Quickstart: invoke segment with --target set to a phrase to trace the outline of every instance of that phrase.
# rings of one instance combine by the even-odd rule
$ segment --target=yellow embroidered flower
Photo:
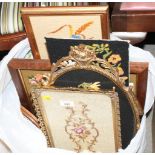
[[[114,64],[119,63],[117,62],[121,61],[121,58],[119,54],[115,54],[111,55],[108,59],[108,62]]]
[[[88,83],[85,82],[83,83],[79,85],[78,84],[78,88],[82,88],[86,90],[92,90],[97,91],[101,89],[99,88],[101,85],[100,86],[100,82]]]
[[[101,89],[99,87],[101,86],[100,83],[100,82],[95,82],[89,86],[89,89],[97,91]]]
[[[124,73],[123,69],[121,67],[117,67],[117,68],[119,75],[123,75]]]
[[[43,98],[41,99],[49,101],[51,100],[51,96],[45,95],[41,97]]]

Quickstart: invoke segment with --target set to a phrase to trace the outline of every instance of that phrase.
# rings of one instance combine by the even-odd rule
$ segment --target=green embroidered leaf
[[[105,48],[104,50],[109,51],[109,48]]]
[[[116,66],[120,67],[121,65],[121,63],[120,63]]]
[[[101,44],[102,49],[104,46],[104,44]]]
[[[103,55],[103,59],[105,59],[113,52],[112,51],[108,52],[108,53]]]

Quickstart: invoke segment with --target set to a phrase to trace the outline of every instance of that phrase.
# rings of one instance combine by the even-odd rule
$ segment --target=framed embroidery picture
[[[125,83],[127,87],[129,84],[129,52],[128,50],[129,46],[128,42],[124,41],[108,40],[98,40],[90,39],[92,40],[86,39],[88,40],[80,39],[64,39],[56,38],[46,37],[46,43],[48,52],[51,63],[55,63],[60,59],[63,57],[68,56],[70,51],[75,48],[77,52],[84,49],[87,50],[92,50],[95,54],[97,58],[103,59],[109,62],[113,67],[117,68],[118,72],[119,72],[119,76],[125,79]]]
[[[30,44],[33,54],[34,58],[39,59],[39,58],[43,59],[47,59],[48,55],[45,43],[45,37],[67,38],[82,39],[107,39],[109,38],[109,34],[108,5],[104,5],[106,6],[94,6],[72,7],[48,7],[27,8],[23,8],[21,9],[22,17],[25,27]]]
[[[45,84],[46,84],[50,76],[51,65],[49,61],[47,60],[43,60],[21,59],[13,59],[8,63],[8,67],[17,91],[19,96],[20,101],[23,106],[34,114],[34,109],[32,106],[32,102],[30,98],[30,94],[32,87],[40,87]]]
[[[51,89],[35,89],[32,93],[32,98],[36,111],[36,113],[40,122],[42,130],[46,136],[48,144],[48,146],[80,152],[88,151],[89,152],[117,152],[120,147],[121,149],[121,134],[119,104],[119,100],[118,96],[116,92],[111,90],[102,92],[97,92],[74,89],[74,88],[69,89],[57,88],[53,88]]]

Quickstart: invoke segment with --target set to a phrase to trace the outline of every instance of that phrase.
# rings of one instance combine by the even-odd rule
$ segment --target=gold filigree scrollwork
[[[44,134],[47,140],[47,145],[50,147],[54,146],[53,142],[50,137],[51,136],[48,130],[47,129],[47,125],[44,119],[41,106],[40,105],[39,103],[38,105],[38,98],[40,95],[41,92],[38,88],[36,92],[35,89],[32,89],[31,94],[32,103],[35,109],[34,109],[36,113],[37,119],[38,119],[40,128]]]
[[[88,150],[91,152],[95,152],[95,149],[92,147],[96,144],[97,140],[98,135],[99,137],[99,132],[97,128],[95,127],[95,123],[88,117],[87,112],[90,110],[87,108],[87,104],[83,103],[84,102],[79,102],[78,105],[79,106],[75,108],[71,107],[66,108],[69,110],[70,110],[70,114],[68,118],[66,119],[66,123],[65,130],[69,137],[72,141],[72,142],[76,144],[76,146],[74,149],[75,151],[80,152],[84,150]]]
[[[64,74],[70,71],[84,69],[84,70],[88,70],[96,72],[106,77],[115,83],[125,94],[129,100],[134,114],[135,119],[135,123],[136,129],[138,129],[140,122],[140,121],[139,117],[142,112],[141,108],[131,89],[130,88],[125,86],[125,84],[124,84],[126,79],[124,77],[120,77],[117,68],[113,67],[109,62],[104,59],[97,58],[94,49],[88,48],[88,46],[83,44],[80,44],[80,45],[72,47],[69,53],[69,56],[64,57],[58,60],[57,63],[53,64],[51,70],[51,75],[49,83],[48,87],[49,86],[50,88],[53,84],[54,86],[55,81]]]
[[[120,77],[116,68],[112,67],[112,66],[109,62],[104,59],[97,58],[94,49],[91,49],[87,46],[83,44],[80,44],[80,45],[72,47],[71,45],[71,49],[69,53],[69,56],[65,57],[62,58],[57,61],[57,63],[52,65],[51,74],[52,75],[50,79],[50,85],[54,84],[55,80],[64,73],[70,70],[75,69],[83,69],[92,70],[104,73],[106,75],[112,79],[115,80],[115,79],[124,84],[125,81],[126,80],[121,77]]]

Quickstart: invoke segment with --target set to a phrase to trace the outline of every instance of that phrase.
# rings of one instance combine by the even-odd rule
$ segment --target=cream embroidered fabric
[[[48,134],[48,139],[50,145],[57,148],[61,148],[78,152],[81,152],[86,150],[90,152],[117,152],[121,144],[119,114],[119,100],[116,92],[112,91],[100,92],[101,93],[86,91],[82,92],[78,91],[65,90],[59,89],[49,89],[41,90],[43,89],[38,89],[32,94],[38,117],[42,120],[41,124],[45,124],[46,131],[45,134]],[[44,133],[44,126],[42,126]],[[42,117],[40,114],[41,111]]]
[[[45,37],[68,38],[72,37],[70,35],[74,34],[77,29],[81,26],[81,22],[83,24],[85,24],[90,23],[89,29],[88,27],[84,32],[84,36],[85,34],[86,38],[95,38],[99,39],[102,38],[102,34],[100,16],[92,15],[88,15],[90,16],[65,16],[65,19],[64,16],[38,16],[40,17],[34,16],[30,17],[30,19],[32,27],[38,47],[39,52],[40,50],[40,55],[42,59],[47,59],[48,57],[47,48],[46,50],[45,41]],[[44,26],[44,25],[46,25],[46,30]],[[69,26],[69,25],[71,26],[71,31]],[[92,25],[90,22],[94,23]],[[51,33],[52,31],[56,33]],[[57,30],[60,29],[60,31]],[[54,20],[54,25],[53,23]]]

